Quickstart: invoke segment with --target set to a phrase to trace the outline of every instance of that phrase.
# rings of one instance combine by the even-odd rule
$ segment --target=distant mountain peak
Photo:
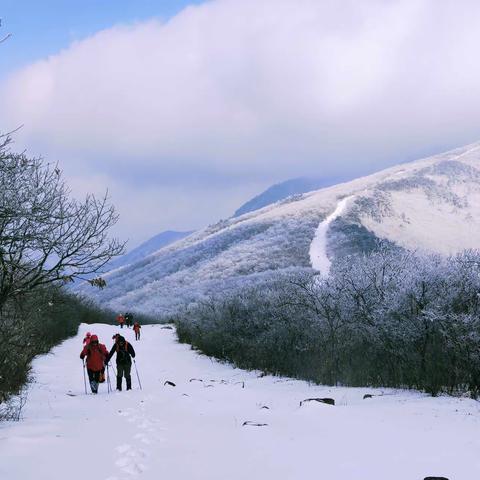
[[[193,231],[180,231],[166,230],[154,236],[133,249],[124,255],[111,261],[106,267],[110,271],[138,261],[159,250],[164,247],[184,238],[193,233]]]
[[[291,196],[301,194],[334,185],[345,180],[345,178],[337,177],[324,177],[320,178],[298,177],[281,182],[273,185],[263,192],[248,201],[235,211],[233,217],[237,217],[242,215],[259,209]]]

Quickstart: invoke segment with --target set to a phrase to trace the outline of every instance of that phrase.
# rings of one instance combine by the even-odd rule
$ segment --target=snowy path
[[[83,395],[82,367],[78,355],[86,326],[82,326],[77,337],[69,340],[34,362],[36,381],[31,390],[23,422],[0,425],[0,479],[17,480],[127,480],[131,479],[228,480],[297,480],[303,478],[316,478],[332,480],[421,480],[428,475],[445,476],[451,480],[470,480],[480,477],[480,404],[470,399],[432,398],[413,392],[391,391],[386,395],[363,400],[363,394],[381,392],[365,388],[356,389],[309,386],[306,382],[270,377],[258,378],[256,374],[220,364],[190,350],[188,346],[176,344],[174,332],[157,326],[144,326],[142,342],[133,342],[137,350],[137,361],[144,389],[108,395],[104,386],[99,396]],[[97,325],[87,327],[110,346],[114,326]],[[333,397],[336,407],[313,402],[299,406],[299,401],[313,397]],[[268,424],[266,426],[242,426],[245,421]],[[176,387],[164,386],[166,379],[174,382]],[[75,393],[75,397],[66,396],[67,391]]]
[[[312,268],[320,272],[324,276],[328,276],[331,264],[326,252],[327,246],[327,233],[331,223],[344,212],[349,202],[353,197],[349,196],[342,199],[338,204],[333,213],[320,223],[316,230],[313,241],[311,243],[309,252]]]

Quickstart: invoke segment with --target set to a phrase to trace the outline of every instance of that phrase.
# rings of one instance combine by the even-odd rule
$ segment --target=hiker
[[[133,328],[133,329],[135,333],[135,341],[140,340],[140,331],[141,327],[138,321],[134,323]]]
[[[118,335],[115,342],[106,359],[105,363],[108,364],[114,353],[116,353],[117,379],[117,390],[122,391],[122,378],[124,375],[126,382],[126,389],[131,391],[131,368],[132,360],[135,356],[135,352],[131,344],[127,342],[123,336]]]
[[[127,312],[126,314],[125,312],[125,320],[127,328],[130,328],[132,326],[133,316],[131,313]]]
[[[123,328],[123,326],[125,322],[125,317],[121,314],[119,314],[116,319],[120,326],[120,328]]]
[[[86,356],[86,365],[92,393],[97,395],[98,391],[98,384],[101,383],[102,372],[104,372],[105,365],[105,360],[109,354],[104,344],[100,344],[97,335],[91,335],[89,343],[85,345],[80,355],[82,361]]]
[[[86,346],[89,344],[91,336],[91,333],[89,332],[87,332],[83,340],[83,345]]]

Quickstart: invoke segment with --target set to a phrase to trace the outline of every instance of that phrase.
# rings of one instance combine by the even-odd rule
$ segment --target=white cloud
[[[126,176],[118,177],[87,172],[72,174],[64,172],[73,195],[81,200],[86,192],[92,193],[100,197],[104,195],[107,187],[110,202],[114,204],[120,215],[118,223],[112,230],[112,234],[128,241],[127,249],[131,249],[140,243],[164,230],[169,229],[183,231],[199,229],[222,218],[228,218],[247,198],[251,198],[265,187],[264,182],[232,185],[216,184],[207,186],[203,183],[195,184],[188,182],[184,185],[174,182],[157,185],[153,182],[146,185],[133,182]]]
[[[339,173],[355,166],[358,170],[414,156],[417,152],[465,142],[480,138],[480,64],[477,60],[480,41],[480,3],[475,0],[373,0],[361,2],[350,0],[215,0],[196,7],[190,7],[165,23],[154,21],[127,26],[116,26],[76,43],[56,55],[15,72],[2,88],[1,129],[6,130],[25,123],[17,141],[43,153],[65,159],[82,158],[82,168],[109,170],[120,164],[128,170],[148,166],[167,173],[194,171],[223,175],[272,174],[272,179],[312,173]]]

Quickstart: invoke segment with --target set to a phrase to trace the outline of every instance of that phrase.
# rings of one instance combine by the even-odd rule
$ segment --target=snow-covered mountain
[[[232,290],[241,285],[266,281],[272,273],[311,268],[311,244],[315,236],[318,245],[325,245],[327,258],[331,260],[340,255],[371,249],[378,237],[406,248],[446,254],[480,246],[480,142],[445,153],[388,169],[372,175],[305,194],[292,197],[247,214],[219,222],[161,249],[149,256],[106,275],[108,287],[101,292],[84,285],[82,291],[113,308],[141,310],[151,313],[169,314],[191,302],[221,291]],[[341,212],[323,229],[325,238],[318,238],[319,225],[333,213],[344,197],[350,197]]]
[[[327,187],[342,182],[346,179],[338,177],[310,178],[302,177],[289,180],[273,185],[266,190],[245,203],[240,208],[236,210],[233,216],[237,217],[264,207],[293,195],[297,195]]]
[[[127,253],[111,261],[107,266],[107,270],[112,270],[132,263],[140,260],[162,248],[193,233],[193,231],[182,232],[180,231],[172,231],[168,230],[160,233],[149,239]]]

